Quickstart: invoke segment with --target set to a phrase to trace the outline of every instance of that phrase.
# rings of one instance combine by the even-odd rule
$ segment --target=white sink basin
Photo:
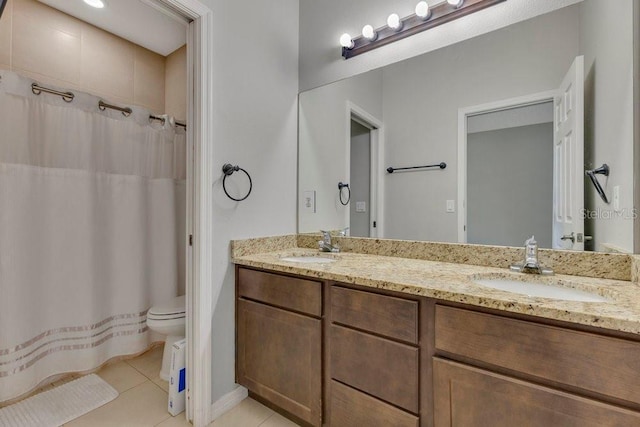
[[[290,262],[304,263],[321,264],[331,263],[337,261],[334,259],[324,257],[314,256],[292,256],[290,257],[285,257],[279,258],[283,261]]]
[[[499,290],[521,294],[533,297],[538,297],[569,301],[592,302],[609,302],[610,300],[598,294],[558,285],[529,282],[500,278],[495,279],[473,279],[474,283],[487,287]]]

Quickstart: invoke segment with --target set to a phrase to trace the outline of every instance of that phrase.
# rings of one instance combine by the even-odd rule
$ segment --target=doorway
[[[382,122],[361,108],[350,102],[347,102],[347,150],[346,154],[347,162],[346,168],[349,179],[349,197],[348,207],[345,211],[348,235],[352,237],[382,237],[381,223],[382,213],[381,205],[380,170],[382,170],[381,154],[384,144],[384,132]]]
[[[467,118],[467,243],[507,246],[519,246],[533,234],[541,248],[552,248],[553,182],[553,102],[547,101],[541,103],[474,115]]]
[[[350,184],[351,192],[350,215],[350,236],[355,237],[370,237],[370,213],[371,205],[370,201],[371,183],[371,130],[352,118],[351,123],[351,168]]]
[[[552,178],[552,210],[545,209],[551,219],[551,244],[545,243],[541,246],[556,249],[584,250],[584,242],[592,238],[584,234],[584,57],[577,56],[557,88],[550,91],[459,109],[458,119],[458,240],[462,243],[470,242],[470,226],[474,227],[474,232],[482,233],[487,223],[495,222],[483,239],[491,239],[491,244],[485,240],[477,241],[479,235],[473,235],[474,243],[522,246],[522,234],[531,235],[535,224],[543,213],[531,214],[540,203],[539,198],[533,194],[547,179]],[[489,127],[501,120],[511,126],[518,123],[526,125],[548,123],[548,110],[544,109],[546,103],[552,105],[552,172],[550,176],[547,171],[541,179],[542,170],[537,170],[525,157],[519,160],[520,167],[512,168],[516,163],[509,158],[505,158],[492,166],[487,158],[472,171],[468,167],[470,163],[475,163],[477,159],[471,160],[471,156],[481,157],[486,153],[479,151],[469,152],[469,122],[473,117],[495,112],[492,120],[485,120],[482,126]],[[484,190],[486,198],[493,198],[494,205],[499,196],[502,205],[488,212],[483,218],[472,218],[469,189],[497,177],[501,177]],[[534,111],[539,105],[545,120],[522,119],[529,116],[518,112]],[[509,227],[514,234],[509,242],[497,243],[495,234],[504,234]],[[506,191],[499,183],[515,181],[519,177],[522,182]],[[481,198],[474,204],[473,209],[478,209],[479,204],[490,204]],[[505,152],[494,150],[494,157],[504,156]],[[529,169],[535,175],[525,176],[524,169]],[[523,194],[531,194],[532,197],[517,200]],[[539,197],[547,198],[548,193]],[[537,157],[545,157],[539,152]]]

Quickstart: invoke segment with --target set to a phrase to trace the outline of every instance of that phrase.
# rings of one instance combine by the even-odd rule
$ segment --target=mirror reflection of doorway
[[[467,237],[469,243],[515,246],[520,246],[533,233],[540,247],[552,248],[553,190],[553,140],[554,136],[553,121],[553,101],[541,103],[471,116],[467,120]]]
[[[370,180],[371,176],[371,129],[352,118],[351,123],[350,156],[350,182],[351,196],[350,211],[349,218],[350,236],[357,237],[370,237],[371,209],[371,184]]]

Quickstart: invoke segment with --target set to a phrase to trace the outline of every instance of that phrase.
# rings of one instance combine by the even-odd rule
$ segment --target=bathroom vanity
[[[293,420],[316,426],[465,426],[560,425],[567,426],[640,425],[640,309],[637,304],[637,282],[587,277],[556,276],[555,280],[581,287],[608,297],[610,302],[590,303],[535,298],[479,287],[470,278],[480,275],[510,274],[501,268],[352,253],[328,255],[334,261],[323,264],[282,261],[283,256],[319,255],[316,251],[297,248],[235,257],[237,289],[237,382],[249,389],[252,396],[290,416]]]

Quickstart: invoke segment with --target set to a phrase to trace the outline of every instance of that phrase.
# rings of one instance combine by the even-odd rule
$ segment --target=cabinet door
[[[556,390],[438,358],[433,358],[435,406],[435,427],[454,426],[475,427],[549,426],[578,427],[629,426],[640,425],[640,413],[635,412]]]
[[[257,303],[240,299],[238,303],[237,324],[237,369],[238,383],[301,419],[317,426],[321,425],[321,320],[305,316]]]
[[[329,404],[331,407],[329,425],[332,427],[352,427],[356,426],[377,427],[418,427],[419,423],[419,419],[414,415],[405,412],[391,405],[385,403],[368,395],[335,381],[331,381],[331,391]]]

